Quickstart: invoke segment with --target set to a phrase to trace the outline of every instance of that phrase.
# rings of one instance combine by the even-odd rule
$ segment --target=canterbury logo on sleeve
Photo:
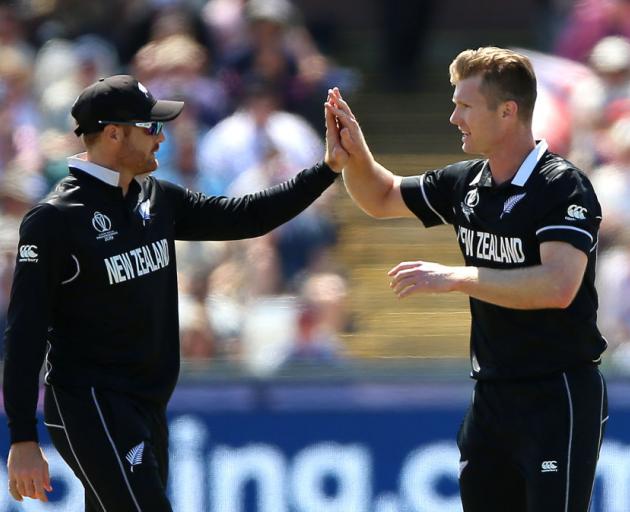
[[[38,250],[37,245],[28,244],[30,245],[21,245],[19,248],[19,257],[18,262],[38,262]]]

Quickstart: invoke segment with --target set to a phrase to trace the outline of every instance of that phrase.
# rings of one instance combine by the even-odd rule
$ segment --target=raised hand
[[[329,108],[324,109],[326,129],[326,151],[324,159],[325,163],[332,169],[337,172],[342,171],[349,158],[349,154],[342,146],[340,139],[340,129],[336,118]],[[326,104],[332,100],[332,90],[329,90]]]
[[[350,157],[367,158],[371,158],[370,152],[361,129],[347,102],[343,98],[338,88],[336,87],[329,91],[328,99],[325,105],[327,115],[332,115],[335,120],[339,130],[339,136],[343,149],[349,153]]]

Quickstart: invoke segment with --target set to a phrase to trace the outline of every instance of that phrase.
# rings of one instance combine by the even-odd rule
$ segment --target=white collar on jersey
[[[94,163],[87,160],[87,153],[80,153],[67,158],[68,166],[79,169],[104,182],[109,185],[117,187],[119,186],[119,173]],[[149,173],[139,175],[134,178],[140,184],[142,181]]]
[[[70,167],[76,168],[91,175],[92,176],[112,186],[119,187],[119,173],[94,163],[87,160],[87,153],[81,153],[67,158],[69,168]]]
[[[533,150],[527,156],[512,179],[511,184],[518,186],[523,187],[533,172],[533,171],[545,152],[548,150],[548,143],[544,140],[539,141]],[[483,173],[487,166],[487,160],[482,169],[471,182],[470,185],[476,185],[480,180]]]

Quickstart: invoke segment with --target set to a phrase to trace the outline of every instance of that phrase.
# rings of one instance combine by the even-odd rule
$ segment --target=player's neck
[[[114,171],[119,174],[118,185],[122,190],[122,195],[126,196],[130,184],[134,177],[133,172],[127,172],[119,166],[116,159],[104,152],[92,149],[93,150],[88,149],[87,156],[87,160],[97,165]]]
[[[502,143],[497,145],[497,150],[487,156],[494,183],[498,185],[512,179],[525,159],[534,148],[536,144],[530,130],[528,132],[507,138]]]

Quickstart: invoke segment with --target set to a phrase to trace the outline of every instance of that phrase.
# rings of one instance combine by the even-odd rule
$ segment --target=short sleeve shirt
[[[480,379],[522,378],[557,373],[575,366],[597,363],[607,344],[596,327],[597,295],[594,284],[598,230],[601,219],[601,209],[594,190],[586,176],[569,162],[548,151],[546,143],[542,140],[527,157],[512,180],[497,186],[493,182],[487,160],[473,160],[461,162],[417,176],[402,179],[401,190],[406,206],[428,227],[443,224],[452,224],[466,265],[498,269],[522,268],[540,264],[540,244],[552,241],[566,242],[589,256],[584,278],[574,301],[565,309],[517,310],[470,298],[471,316],[471,361],[473,377]]]

